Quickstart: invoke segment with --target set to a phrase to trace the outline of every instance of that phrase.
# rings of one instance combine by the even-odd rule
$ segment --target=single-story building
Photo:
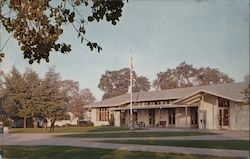
[[[158,91],[154,91],[133,93],[132,105],[133,115],[133,122],[138,126],[167,127],[183,127],[188,128],[211,129],[249,130],[249,104],[245,102],[244,90],[249,86],[247,82],[239,82],[237,83],[222,84],[216,85],[211,85],[192,87],[172,89]],[[109,125],[110,120],[114,120],[114,125],[118,127],[123,126],[129,126],[131,122],[130,113],[130,94],[124,94],[119,96],[118,96],[88,105],[91,110],[91,120],[95,126],[105,125]]]

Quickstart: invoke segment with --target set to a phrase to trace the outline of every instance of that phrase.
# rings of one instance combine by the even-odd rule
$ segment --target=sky
[[[79,82],[81,88],[89,88],[97,100],[101,100],[103,93],[97,86],[101,76],[108,70],[118,70],[125,67],[129,67],[130,49],[134,60],[134,68],[137,74],[148,77],[151,83],[156,78],[156,74],[160,72],[165,71],[169,68],[174,68],[183,61],[196,67],[207,67],[216,68],[238,81],[243,81],[245,75],[249,74],[249,0],[129,0],[129,3],[125,2],[121,19],[115,26],[106,22],[100,22],[88,23],[87,28],[87,38],[92,41],[96,41],[102,46],[103,50],[100,54],[95,51],[91,51],[77,39],[77,34],[70,27],[66,26],[61,41],[72,44],[72,52],[68,54],[54,53],[51,54],[49,63],[43,62],[36,64],[29,65],[27,60],[24,59],[17,42],[11,38],[4,49],[6,56],[0,67],[5,72],[9,72],[14,64],[23,73],[26,67],[30,67],[36,71],[42,78],[49,67],[55,66],[56,71],[61,74],[62,79],[71,79]],[[1,28],[1,45],[10,36]]]

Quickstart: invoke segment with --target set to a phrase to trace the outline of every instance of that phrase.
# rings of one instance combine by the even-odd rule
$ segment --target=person
[[[43,122],[44,122],[45,131],[47,131],[47,119],[45,118]]]
[[[51,119],[51,123],[50,132],[54,132],[54,129],[55,119]]]

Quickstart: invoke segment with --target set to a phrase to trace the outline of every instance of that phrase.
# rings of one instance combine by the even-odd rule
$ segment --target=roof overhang
[[[132,109],[134,110],[149,109],[162,109],[173,108],[188,107],[196,107],[199,105],[148,105],[144,106],[133,106]],[[127,107],[112,108],[109,110],[113,111],[126,110],[130,110],[130,106],[125,106]]]
[[[228,97],[224,96],[216,93],[204,90],[200,90],[198,91],[197,91],[189,95],[183,97],[173,102],[175,104],[179,104],[185,102],[183,101],[187,101],[195,97],[199,96],[204,93],[219,97],[233,101],[238,102],[245,102],[242,100],[235,99]]]

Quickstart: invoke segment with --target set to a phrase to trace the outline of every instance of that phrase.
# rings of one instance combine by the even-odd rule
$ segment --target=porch
[[[182,106],[184,105],[174,105],[172,106],[133,106],[133,123],[138,127],[160,127],[181,128],[198,128],[198,106],[196,105]],[[110,111],[114,113],[115,126],[119,127],[122,126],[129,126],[131,122],[130,119],[130,109],[128,105],[127,107],[121,108],[114,108]]]

